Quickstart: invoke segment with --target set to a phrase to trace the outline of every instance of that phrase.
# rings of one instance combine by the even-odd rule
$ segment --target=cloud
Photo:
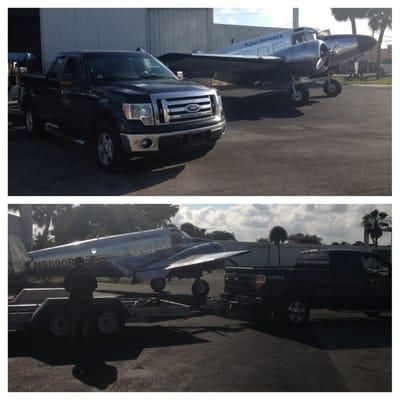
[[[391,214],[391,205],[363,205],[341,204],[322,205],[318,204],[296,205],[266,205],[240,204],[238,205],[208,205],[203,207],[186,205],[182,205],[179,212],[173,221],[178,226],[187,221],[208,231],[219,230],[224,230],[235,233],[238,240],[247,241],[254,241],[258,238],[267,236],[274,225],[281,225],[290,233],[301,233],[316,234],[324,239],[325,244],[335,241],[340,241],[354,242],[358,240],[363,240],[363,231],[361,227],[361,219],[364,214],[376,208]],[[390,235],[383,235],[381,244],[387,244],[390,240]]]

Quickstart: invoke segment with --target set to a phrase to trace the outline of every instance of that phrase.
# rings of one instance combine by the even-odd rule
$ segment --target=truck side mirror
[[[181,71],[176,71],[176,75],[178,79],[179,80],[183,80],[183,72]]]

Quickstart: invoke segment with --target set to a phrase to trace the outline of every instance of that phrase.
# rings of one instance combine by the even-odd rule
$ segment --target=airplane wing
[[[243,250],[241,251],[234,251],[215,253],[204,254],[192,255],[178,261],[172,263],[165,268],[167,270],[174,270],[187,267],[188,268],[198,266],[199,264],[203,264],[212,262],[244,254],[249,253],[249,250]]]
[[[168,53],[158,58],[171,69],[175,71],[179,70],[183,71],[184,75],[190,77],[219,78],[228,74],[232,77],[235,77],[235,81],[251,81],[267,79],[274,75],[284,63],[284,58],[273,56],[262,56],[238,55],[195,53],[191,54],[177,53]]]

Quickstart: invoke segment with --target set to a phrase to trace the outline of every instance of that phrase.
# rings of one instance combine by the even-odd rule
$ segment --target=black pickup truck
[[[99,165],[106,171],[120,170],[127,160],[135,156],[161,152],[177,152],[187,149],[198,149],[202,152],[210,150],[225,131],[225,122],[221,99],[216,90],[179,78],[155,57],[143,51],[130,52],[120,51],[81,51],[59,53],[50,67],[46,75],[27,75],[22,78],[23,95],[21,102],[21,108],[25,116],[26,132],[31,135],[38,133],[43,129],[64,136],[81,144],[90,144]]]
[[[305,251],[300,254],[295,265],[288,267],[267,267],[263,268],[241,267],[227,267],[225,271],[225,297],[234,304],[244,306],[258,317],[266,317],[272,314],[276,319],[299,325],[309,319],[310,309],[329,309],[337,311],[361,311],[370,316],[375,316],[384,311],[391,310],[391,265],[373,253],[350,250],[319,249]]]

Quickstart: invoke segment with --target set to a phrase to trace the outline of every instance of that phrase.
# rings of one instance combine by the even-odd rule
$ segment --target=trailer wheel
[[[123,325],[123,322],[119,313],[114,310],[110,309],[99,313],[97,315],[95,323],[95,328],[97,333],[102,336],[107,336],[107,337],[115,335],[120,331]]]
[[[48,330],[49,332],[53,337],[62,338],[69,336],[71,331],[71,324],[68,317],[66,313],[60,312],[51,316],[48,322]]]

